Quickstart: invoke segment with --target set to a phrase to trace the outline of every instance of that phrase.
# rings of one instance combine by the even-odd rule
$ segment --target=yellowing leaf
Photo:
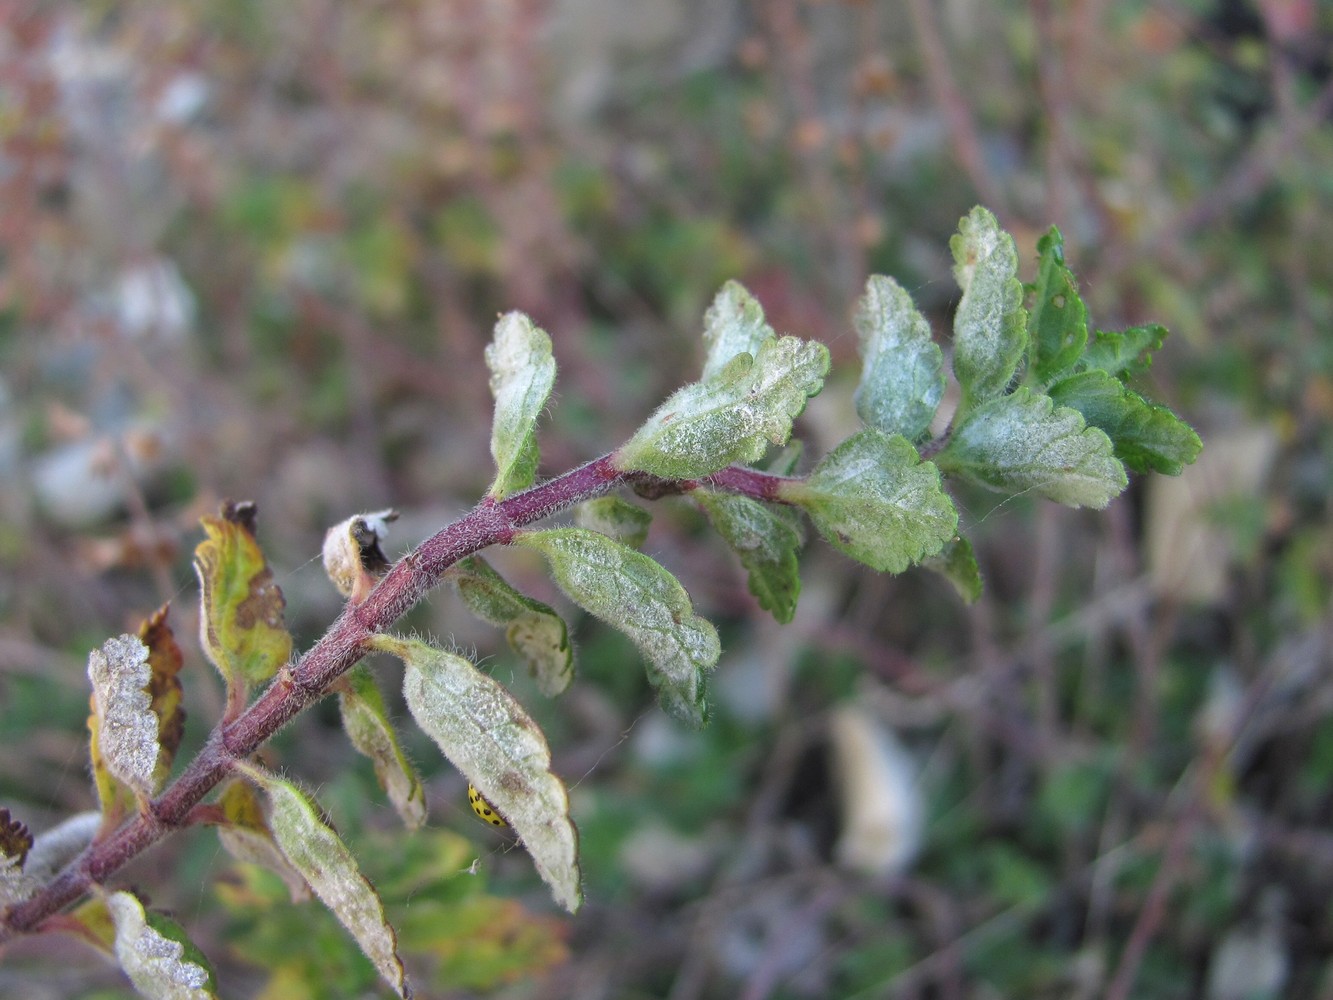
[[[110,831],[119,825],[124,818],[134,812],[137,800],[131,788],[116,777],[110,769],[101,748],[101,735],[102,725],[96,707],[96,698],[90,695],[90,714],[87,721],[90,736],[89,747],[90,766],[102,821],[102,830]]]
[[[139,638],[148,649],[148,662],[151,673],[148,689],[151,701],[150,706],[158,721],[158,740],[160,748],[157,771],[158,782],[165,780],[183,736],[185,715],[182,705],[183,691],[178,675],[183,665],[183,654],[167,621],[168,605],[164,605],[140,625]]]
[[[226,785],[217,803],[225,819],[218,827],[219,840],[229,853],[239,861],[261,866],[277,874],[286,885],[293,902],[302,902],[310,898],[310,886],[281,851],[269,826],[264,807],[254,786],[245,780],[233,780]]]
[[[285,600],[255,539],[255,506],[251,503],[228,503],[224,506],[220,517],[206,517],[200,520],[208,538],[195,549],[195,568],[201,584],[201,643],[206,654],[224,677],[232,701],[242,700],[246,686],[263,682],[272,677],[291,655],[292,641],[284,622]]]

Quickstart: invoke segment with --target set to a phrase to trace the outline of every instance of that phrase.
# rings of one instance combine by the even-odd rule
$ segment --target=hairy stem
[[[282,669],[262,695],[234,717],[224,719],[178,778],[142,812],[107,837],[91,845],[34,896],[7,911],[0,926],[0,942],[38,928],[41,922],[88,892],[169,833],[193,824],[203,815],[196,808],[206,795],[234,771],[236,762],[249,756],[288,722],[328,693],[331,684],[370,652],[369,638],[391,626],[441,581],[446,570],[461,559],[496,544],[507,544],[519,528],[626,484],[643,487],[650,496],[687,492],[702,485],[774,502],[784,478],[733,465],[701,480],[670,481],[616,468],[613,455],[606,455],[499,502],[487,498],[457,521],[433,535],[397,563],[359,605],[347,605],[322,638],[293,665]]]
[[[642,478],[640,473],[617,470],[608,455],[499,502],[486,498],[462,518],[433,535],[397,563],[359,606],[348,605],[321,639],[293,665],[282,670],[263,694],[238,716],[219,725],[180,776],[142,812],[107,837],[91,845],[37,894],[9,910],[0,926],[0,942],[37,928],[40,923],[106,879],[171,831],[192,824],[194,807],[234,770],[235,762],[248,756],[309,705],[325,696],[330,684],[368,654],[370,636],[388,628],[440,582],[446,569],[461,559],[490,546],[509,542],[518,528]]]

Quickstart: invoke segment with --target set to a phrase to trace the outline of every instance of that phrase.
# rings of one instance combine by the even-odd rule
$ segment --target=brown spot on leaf
[[[235,620],[237,627],[246,630],[251,629],[262,623],[271,628],[281,628],[285,606],[285,599],[280,589],[273,582],[273,575],[270,569],[266,566],[253,575],[248,582],[248,596],[236,605]]]
[[[142,623],[138,635],[148,648],[151,676],[147,689],[150,695],[152,709],[159,719],[159,741],[163,754],[161,759],[163,766],[168,768],[181,741],[186,713],[181,704],[183,693],[178,675],[183,665],[183,654],[167,621],[169,602],[161,607]]]

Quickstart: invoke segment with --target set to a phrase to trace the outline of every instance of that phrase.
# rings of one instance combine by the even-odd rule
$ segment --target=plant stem
[[[388,628],[440,582],[446,569],[459,560],[492,545],[510,542],[518,528],[637,480],[642,474],[617,469],[609,454],[499,502],[487,497],[467,514],[423,542],[391,569],[360,605],[346,607],[322,638],[295,664],[282,670],[260,697],[234,719],[219,725],[180,776],[145,810],[104,839],[94,842],[34,896],[8,910],[0,926],[0,943],[37,928],[41,922],[85,894],[93,884],[103,882],[139,854],[172,831],[191,824],[191,809],[234,770],[236,761],[246,758],[294,717],[327,693],[330,684],[367,655],[369,637]]]
[[[733,465],[700,480],[670,481],[616,468],[612,453],[503,500],[484,499],[466,515],[436,533],[396,563],[360,605],[347,605],[322,638],[294,665],[283,668],[262,695],[232,719],[221,722],[189,765],[146,809],[105,838],[93,843],[35,895],[10,909],[0,923],[0,943],[38,928],[40,923],[80,897],[172,831],[193,825],[200,801],[235,770],[236,761],[245,759],[300,713],[327,694],[332,683],[368,654],[370,637],[388,628],[440,582],[446,570],[458,561],[492,545],[509,543],[520,528],[624,485],[645,485],[656,495],[685,492],[703,485],[773,503],[785,478]]]

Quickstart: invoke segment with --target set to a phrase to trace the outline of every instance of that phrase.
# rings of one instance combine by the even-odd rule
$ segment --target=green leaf
[[[369,669],[359,664],[342,679],[339,688],[339,702],[344,728],[355,748],[372,761],[378,782],[407,827],[412,830],[420,828],[427,817],[424,791],[419,778],[402,751],[379,690]]]
[[[747,353],[754,356],[765,341],[775,336],[773,329],[766,323],[761,305],[738,281],[728,281],[718,293],[705,315],[703,334],[707,351],[701,379],[706,381],[718,373],[737,355]]]
[[[962,413],[970,410],[974,404],[1000,395],[1010,383],[1027,346],[1021,283],[1017,280],[1018,260],[1013,238],[1001,229],[992,213],[978,206],[960,222],[959,233],[951,238],[950,247],[955,261],[954,274],[963,294],[955,314],[953,367],[963,393]]]
[[[1117,377],[1124,378],[1146,369],[1151,365],[1152,353],[1161,348],[1167,333],[1166,329],[1160,325],[1153,324],[1133,327],[1119,332],[1097,331],[1091,343],[1087,347],[1082,360],[1082,367],[1089,369],[1099,369]]]
[[[926,433],[944,392],[943,356],[940,348],[932,341],[929,323],[914,306],[910,296],[894,279],[878,275],[870,277],[854,317],[863,363],[861,378],[854,396],[857,413],[866,426],[914,440]]]
[[[675,577],[651,558],[597,533],[577,528],[521,532],[513,542],[540,550],[549,560],[555,581],[568,596],[588,612],[621,630],[636,644],[649,662],[648,677],[657,690],[660,702],[672,715],[699,726],[705,717],[704,673],[714,668],[720,655],[720,643],[713,625],[694,613],[688,594]]]
[[[837,549],[877,570],[896,573],[938,552],[957,530],[957,511],[941,487],[939,471],[930,462],[922,462],[915,448],[903,437],[868,428],[850,437],[824,458],[806,479],[785,482],[779,496],[802,507],[823,537]]]
[[[970,541],[958,535],[947,544],[939,554],[924,561],[923,565],[945,577],[953,586],[958,595],[968,604],[974,603],[982,594],[983,584],[978,565]]]
[[[285,600],[254,537],[255,506],[251,503],[225,504],[220,516],[200,519],[207,537],[196,549],[194,565],[201,585],[201,642],[208,658],[222,674],[230,693],[269,680],[290,657],[293,643],[284,623]]]
[[[99,649],[90,651],[88,673],[92,688],[93,714],[89,721],[93,739],[93,758],[95,775],[102,766],[111,777],[145,799],[156,791],[161,779],[158,766],[160,752],[158,717],[154,714],[148,687],[152,679],[148,648],[137,636],[126,634],[109,640]],[[98,780],[99,796],[102,792],[102,781]],[[102,802],[105,811],[108,803],[105,797]]]
[[[203,955],[188,939],[180,927],[160,914],[146,914],[140,901],[129,892],[119,891],[106,896],[106,905],[115,927],[114,950],[117,960],[141,996],[155,1000],[205,1000],[216,997],[216,985],[212,971]]]
[[[1073,367],[1080,360],[1087,342],[1087,316],[1084,304],[1078,293],[1074,275],[1065,264],[1063,236],[1054,225],[1038,242],[1039,263],[1036,282],[1024,288],[1033,298],[1028,320],[1030,368],[1041,383],[1046,384],[1055,376]]]
[[[797,554],[804,540],[799,518],[791,508],[765,504],[743,496],[699,490],[690,494],[706,512],[712,525],[738,556],[747,572],[749,589],[762,608],[770,612],[779,623],[789,623],[793,618],[801,586]]]
[[[483,558],[474,556],[460,561],[448,572],[462,600],[474,614],[491,624],[504,628],[510,648],[524,660],[542,693],[549,697],[556,697],[567,689],[574,676],[574,658],[565,622],[550,606],[527,597],[509,585]]]
[[[356,860],[337,834],[326,822],[309,796],[292,783],[251,764],[238,762],[237,769],[265,790],[270,802],[269,822],[276,841],[285,857],[305,879],[318,897],[351,934],[383,979],[402,997],[410,995],[393,930],[386,920],[381,902],[373,887],[360,872]]]
[[[1047,390],[1057,406],[1067,406],[1080,412],[1088,424],[1100,428],[1111,438],[1116,456],[1132,470],[1141,473],[1153,471],[1169,475],[1179,475],[1185,465],[1193,464],[1203,445],[1194,430],[1166,407],[1151,403],[1129,389],[1115,377],[1101,370],[1089,370],[1061,379]]]
[[[793,421],[803,410],[808,398],[820,392],[829,361],[827,349],[819,343],[788,337],[764,340],[754,355],[740,353],[709,379],[687,385],[669,397],[614,457],[618,469],[640,471],[670,479],[689,479],[703,477],[732,463],[756,461],[763,455],[769,443],[783,445],[789,438]]]
[[[580,527],[599,532],[633,548],[640,548],[646,540],[652,516],[649,511],[615,496],[608,496],[594,499],[580,504],[575,511],[575,524]]]
[[[1128,485],[1124,468],[1114,456],[1112,442],[1102,430],[1087,426],[1081,414],[1067,407],[1056,407],[1051,398],[1021,386],[1013,394],[988,401],[971,412],[955,430],[949,443],[936,459],[941,469],[981,485],[1010,494],[1033,491],[1065,505],[1103,508]]]
[[[491,440],[491,449],[498,471],[488,495],[497,500],[533,484],[539,458],[535,434],[536,421],[548,399],[555,381],[556,369],[550,338],[521,313],[511,312],[501,317],[496,325],[492,342],[484,352],[490,372],[490,389],[496,401]]]
[[[372,640],[373,648],[401,658],[405,662],[404,695],[414,718],[447,757],[515,829],[558,903],[571,912],[577,911],[582,899],[577,853],[577,834],[569,816],[568,794],[563,783],[551,770],[550,749],[539,727],[503,687],[464,658],[419,641],[378,634]]]

